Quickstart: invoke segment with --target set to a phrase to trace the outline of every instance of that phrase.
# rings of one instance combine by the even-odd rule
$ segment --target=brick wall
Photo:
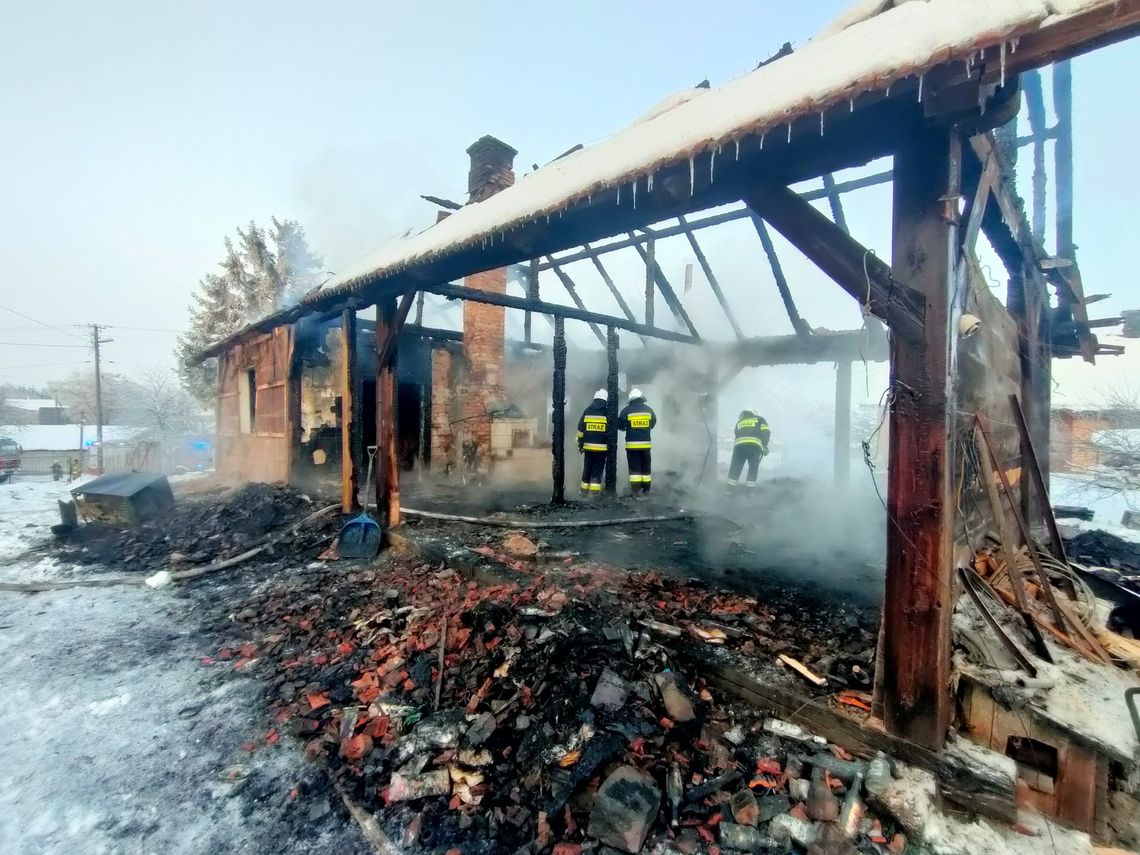
[[[460,429],[452,440],[462,462],[465,443],[474,443],[474,461],[478,470],[485,471],[490,467],[491,422],[488,412],[506,402],[503,380],[505,325],[505,308],[464,301],[463,330],[464,336],[463,348],[466,376],[461,388]],[[469,193],[471,202],[476,203],[484,200],[514,183],[513,160],[517,151],[493,137],[485,136],[470,147]],[[506,269],[499,269],[471,275],[464,281],[467,287],[501,294],[506,292]]]
[[[452,425],[455,402],[454,377],[455,361],[451,352],[441,348],[434,348],[431,353],[432,390],[431,405],[431,466],[434,471],[445,472],[454,462],[454,443]]]

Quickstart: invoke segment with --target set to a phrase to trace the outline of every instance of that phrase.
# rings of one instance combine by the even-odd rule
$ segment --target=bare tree
[[[169,371],[154,369],[130,380],[130,402],[128,406],[131,423],[161,437],[169,438],[194,433],[201,429],[204,416],[201,407],[182,385],[177,375]]]
[[[1097,407],[1079,415],[1080,429],[1074,429],[1071,436],[1057,436],[1053,442],[1061,444],[1059,450],[1073,472],[1088,480],[1090,486],[1105,494],[1131,494],[1140,492],[1140,390],[1125,386],[1108,388]]]

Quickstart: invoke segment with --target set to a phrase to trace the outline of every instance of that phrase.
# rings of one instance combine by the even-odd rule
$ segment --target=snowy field
[[[366,851],[354,826],[330,806],[326,795],[306,800],[304,782],[318,774],[287,736],[273,748],[265,745],[266,726],[259,682],[222,666],[203,667],[198,660],[217,648],[202,628],[212,611],[206,598],[193,591],[153,591],[146,588],[116,587],[65,590],[33,595],[0,591],[0,684],[4,691],[0,722],[0,854],[29,855],[36,853],[180,853],[345,852]],[[66,485],[46,480],[0,485],[0,581],[74,577],[71,569],[36,556],[7,565],[11,558],[46,538],[58,517],[55,501]],[[233,796],[219,779],[222,770],[237,763],[249,774],[244,786]],[[257,742],[254,753],[242,749],[245,742]],[[303,796],[291,799],[290,791],[299,785]],[[91,572],[79,567],[74,578]]]
[[[1131,496],[1126,493],[1107,489],[1098,485],[1093,477],[1080,475],[1065,475],[1053,473],[1050,477],[1050,497],[1053,505],[1071,505],[1088,507],[1095,512],[1091,522],[1065,519],[1060,521],[1064,525],[1079,525],[1081,530],[1102,530],[1128,541],[1140,543],[1140,530],[1129,529],[1120,524],[1125,511],[1137,508],[1140,496]]]

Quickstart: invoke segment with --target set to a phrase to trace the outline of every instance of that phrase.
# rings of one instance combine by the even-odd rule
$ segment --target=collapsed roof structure
[[[420,431],[466,422],[473,460],[487,453],[503,384],[503,308],[527,312],[525,349],[547,353],[530,339],[530,314],[554,317],[552,447],[555,498],[563,496],[567,319],[589,323],[606,348],[611,402],[616,405],[618,329],[706,351],[703,408],[721,381],[744,365],[823,360],[849,364],[868,346],[857,334],[815,332],[802,321],[779,274],[776,284],[796,334],[779,339],[746,339],[734,321],[694,232],[736,218],[751,218],[769,258],[771,226],[890,330],[872,349],[891,364],[886,591],[875,699],[889,733],[929,749],[943,746],[955,702],[951,684],[951,619],[960,585],[956,574],[989,530],[1003,528],[993,479],[1000,475],[1011,505],[1032,521],[1042,518],[1044,504],[1031,478],[1009,475],[1031,470],[1037,448],[1048,480],[1050,358],[1075,355],[1092,362],[1102,350],[1093,333],[1072,238],[1071,135],[1067,67],[1059,65],[1054,86],[1059,103],[1056,254],[1046,255],[1039,223],[1024,212],[997,132],[1017,115],[1023,87],[1031,108],[1041,99],[1036,69],[1136,34],[1140,27],[1140,2],[1127,0],[875,0],[859,4],[816,38],[722,87],[686,89],[603,142],[574,150],[515,182],[512,148],[488,136],[471,147],[470,201],[419,234],[383,246],[289,307],[206,349],[198,358],[220,357],[219,466],[245,477],[291,479],[301,438],[305,349],[328,340],[327,321],[341,319],[334,343],[343,496],[346,509],[357,505],[363,446],[380,448],[375,483],[386,522],[399,522],[399,425],[405,414],[392,357],[428,342],[457,344],[455,335],[405,322],[424,293],[464,301],[461,370],[432,354],[424,362],[430,389],[417,399]],[[717,342],[698,330],[653,255],[654,240],[685,234],[731,324],[735,340]],[[842,217],[841,192],[889,180],[893,184],[893,235],[888,264],[851,236]],[[647,269],[644,310],[635,313],[598,260],[608,250],[637,247]],[[564,266],[585,259],[596,265],[623,311],[611,316],[586,308]],[[1010,284],[1004,306],[986,288],[976,255],[983,234],[1004,263]],[[832,173],[890,156],[892,171],[841,187]],[[830,219],[789,186],[821,177],[834,214]],[[567,306],[540,299],[538,273],[553,270],[576,304]],[[1095,822],[1095,805],[1079,799],[1058,799],[1058,815],[1084,827]],[[376,306],[368,358],[361,361],[358,311]],[[523,296],[507,294],[507,265],[527,264]],[[431,419],[435,399],[459,396],[454,421]],[[982,519],[965,519],[962,492],[979,493]],[[656,294],[661,294],[677,329],[655,324]],[[746,207],[691,220],[690,215],[741,200]],[[1106,776],[1108,759],[1092,750],[1092,777]],[[1044,128],[1025,144],[1044,145]],[[992,460],[978,458],[978,445],[991,449]],[[1025,431],[1014,416],[1024,407]]]

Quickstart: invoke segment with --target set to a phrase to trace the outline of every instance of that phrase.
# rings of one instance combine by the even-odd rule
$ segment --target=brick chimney
[[[463,302],[463,347],[468,374],[463,396],[464,442],[475,442],[475,457],[479,469],[485,469],[490,455],[491,421],[487,414],[490,409],[505,402],[502,376],[504,359],[505,311],[503,307],[470,302]],[[485,135],[467,149],[470,159],[469,182],[469,204],[481,202],[514,183],[513,160],[518,151],[494,137]],[[506,268],[471,275],[464,280],[467,287],[498,293],[506,293]]]

